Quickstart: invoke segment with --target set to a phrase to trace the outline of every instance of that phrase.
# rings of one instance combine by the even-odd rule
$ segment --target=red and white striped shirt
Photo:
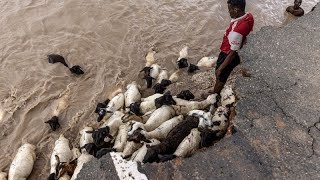
[[[230,24],[224,35],[222,43],[220,49],[223,53],[229,54],[231,50],[237,51],[238,50],[242,47],[243,43],[246,38],[247,35],[252,31],[254,23],[254,19],[251,13],[246,13],[246,14],[236,19],[233,19]]]

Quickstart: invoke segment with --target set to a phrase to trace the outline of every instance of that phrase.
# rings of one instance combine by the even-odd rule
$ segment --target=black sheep
[[[110,129],[107,125],[106,127],[98,129],[99,130],[89,131],[85,131],[88,133],[92,133],[92,137],[94,141],[94,144],[98,147],[103,147],[107,145],[107,143],[103,140],[107,137],[112,139],[113,137],[109,134],[110,130]]]
[[[107,105],[110,101],[108,98],[106,101],[102,103],[98,103],[95,110],[95,114],[96,112],[99,116],[97,120],[97,122],[100,122],[103,118],[107,112],[106,109]]]
[[[80,66],[78,65],[76,65],[74,66],[69,69],[71,72],[71,73],[79,75],[84,74],[84,72]]]
[[[150,74],[152,67],[145,67],[139,72],[144,72],[145,77],[146,76],[150,76]]]
[[[195,98],[195,96],[188,90],[183,90],[185,91],[181,91],[177,96],[177,98],[183,99],[186,100],[190,100]]]
[[[172,105],[176,105],[176,103],[173,98],[169,90],[168,92],[167,92],[162,96],[158,98],[155,99],[155,105],[157,109],[164,105],[168,105],[168,106]]]
[[[167,87],[171,84],[173,83],[169,80],[165,79],[163,79],[160,84],[164,86],[165,87]]]
[[[135,103],[130,104],[129,109],[130,107],[130,112],[138,116],[142,116],[143,115],[140,111],[140,103],[139,102],[135,102]]]
[[[188,73],[192,73],[198,70],[200,70],[199,67],[193,64],[190,64],[187,71]]]
[[[186,60],[188,59],[182,58],[181,59],[177,61],[177,65],[179,69],[183,68],[187,68],[189,65],[188,61]]]
[[[49,63],[53,64],[56,63],[60,62],[61,63],[65,66],[69,68],[68,64],[66,63],[64,57],[60,55],[56,54],[51,54],[47,56],[48,58]]]
[[[186,136],[188,136],[193,128],[197,128],[199,123],[199,118],[192,116],[187,116],[184,121],[181,122],[170,131],[165,140],[160,143],[160,144],[152,146],[148,146],[148,149],[143,161],[143,163],[147,163],[147,162],[151,163],[156,161],[157,162],[161,161],[160,160],[158,156],[159,155],[169,154],[173,154],[179,145],[183,140]]]
[[[166,89],[166,87],[160,83],[158,83],[154,85],[153,88],[155,93],[158,93],[163,94]]]
[[[139,128],[135,130],[132,135],[129,135],[127,140],[130,141],[132,141],[136,143],[146,142],[147,143],[151,143],[151,141],[146,138],[141,132],[141,130],[143,129]]]
[[[200,147],[207,147],[211,146],[213,142],[218,140],[222,138],[224,135],[225,134],[221,135],[221,131],[219,130],[212,131],[212,130],[207,129],[199,128],[201,138]]]
[[[152,86],[153,80],[154,80],[156,79],[150,76],[146,76],[148,75],[144,76],[143,80],[144,79],[145,79],[147,84],[147,88],[151,88]]]
[[[112,148],[103,148],[99,150],[98,150],[95,157],[99,159],[105,155],[110,152],[115,152],[116,150]]]
[[[60,62],[61,63],[68,68],[71,72],[72,73],[79,75],[84,74],[83,70],[82,69],[79,65],[76,65],[70,68],[69,67],[69,66],[66,62],[63,56],[56,54],[51,54],[47,56],[48,58],[48,62],[52,64]]]
[[[48,123],[53,131],[56,131],[60,126],[59,121],[57,120],[59,120],[57,116],[54,116],[49,120],[44,123]]]
[[[95,158],[97,153],[100,149],[101,148],[97,147],[94,143],[87,143],[89,144],[85,144],[83,147],[79,147],[82,149],[84,148],[88,154],[93,155]]]

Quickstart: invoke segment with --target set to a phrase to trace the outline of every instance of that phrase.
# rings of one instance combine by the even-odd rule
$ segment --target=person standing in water
[[[302,0],[295,0],[294,2],[294,6],[291,6],[287,7],[286,11],[289,13],[293,14],[292,15],[300,17],[304,15],[304,10],[300,7],[302,2]]]
[[[241,49],[246,38],[253,29],[254,23],[254,19],[251,13],[245,13],[246,1],[244,0],[228,0],[227,3],[230,16],[232,19],[230,24],[226,31],[225,31],[220,49],[221,51],[219,55],[216,67],[215,76],[216,74],[216,82],[213,90],[209,91],[209,93],[220,93],[233,69],[240,64],[240,58],[237,51]]]

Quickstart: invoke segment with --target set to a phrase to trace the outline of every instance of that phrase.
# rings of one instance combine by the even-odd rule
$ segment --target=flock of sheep
[[[111,99],[98,104],[95,111],[98,115],[97,121],[103,124],[97,129],[86,127],[80,131],[80,148],[75,148],[71,149],[69,145],[69,140],[62,135],[56,140],[50,161],[51,167],[48,179],[52,180],[61,179],[59,180],[76,179],[79,172],[84,164],[94,158],[100,158],[106,154],[112,152],[116,152],[124,159],[143,163],[162,162],[178,157],[186,157],[192,155],[198,148],[210,146],[216,140],[223,137],[229,124],[229,114],[230,108],[235,102],[235,96],[233,91],[230,86],[226,86],[219,95],[215,94],[211,94],[204,101],[194,101],[194,95],[189,91],[183,91],[176,96],[171,95],[169,91],[166,92],[166,87],[178,81],[178,72],[188,67],[188,72],[193,72],[199,69],[199,67],[211,67],[216,63],[216,58],[205,57],[200,60],[197,65],[192,65],[186,60],[188,47],[184,47],[180,52],[180,55],[177,61],[178,70],[170,76],[167,70],[157,65],[154,57],[155,51],[151,48],[146,57],[146,66],[143,70],[144,76],[148,88],[153,87],[155,94],[145,98],[140,93],[141,87],[135,82],[128,84],[125,91],[119,90],[115,91]],[[26,179],[31,173],[36,156],[35,152],[36,148],[34,145],[26,143],[20,147],[9,169],[8,178],[10,180]],[[54,117],[48,122],[53,131],[60,127],[57,117]],[[0,171],[0,180],[7,180],[7,174]],[[54,59],[51,55],[51,62],[54,63]]]

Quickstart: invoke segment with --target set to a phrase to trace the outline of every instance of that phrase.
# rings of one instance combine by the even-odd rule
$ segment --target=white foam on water
[[[110,153],[111,156],[115,167],[119,178],[122,180],[128,180],[132,179],[139,180],[148,180],[148,179],[145,174],[139,172],[137,163],[132,161],[127,161],[121,157],[121,153],[113,152]]]

